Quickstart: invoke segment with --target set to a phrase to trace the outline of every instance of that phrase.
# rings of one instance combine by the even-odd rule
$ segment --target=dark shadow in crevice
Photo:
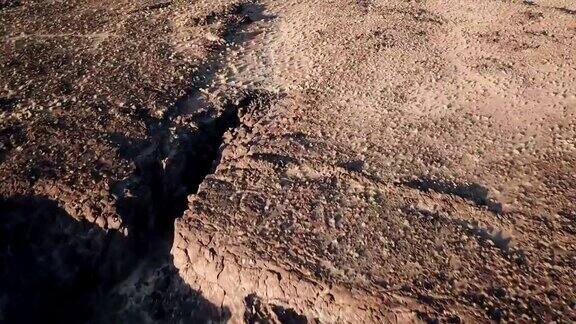
[[[253,293],[248,295],[244,299],[245,305],[244,322],[248,324],[266,324],[270,323],[293,324],[305,324],[309,322],[306,316],[299,314],[292,308],[286,308],[282,306],[273,304],[265,304],[260,297]]]
[[[290,308],[285,308],[281,306],[277,305],[272,305],[272,310],[275,314],[280,322],[280,323],[285,324],[304,324],[308,323],[307,318],[303,315],[297,313],[294,309]]]
[[[133,251],[136,242],[114,230],[105,230],[85,221],[77,221],[54,201],[43,197],[15,197],[8,199],[0,199],[0,306],[0,322],[13,323],[37,323],[140,322],[149,317],[159,322],[183,321],[188,322],[206,322],[210,320],[225,320],[230,317],[229,311],[213,304],[202,297],[200,293],[191,289],[180,277],[172,262],[169,244],[155,251],[154,259],[156,263],[149,266],[163,265],[154,270],[153,277],[144,278],[134,286],[135,291],[147,292],[141,296],[127,296],[116,292],[114,287],[118,285],[118,279],[137,270],[142,265]],[[138,285],[146,284],[146,279],[153,285],[151,290],[142,289]]]
[[[76,221],[54,200],[36,196],[1,198],[0,203],[0,266],[0,321],[27,323],[45,322],[98,323],[120,322],[137,323],[150,321],[171,323],[176,322],[198,323],[228,321],[231,312],[225,307],[212,304],[185,283],[176,269],[170,252],[174,236],[174,220],[182,215],[187,207],[187,196],[196,193],[205,176],[211,173],[219,162],[223,135],[229,130],[240,125],[240,114],[260,98],[259,93],[244,93],[235,98],[224,98],[224,102],[199,118],[194,109],[183,105],[199,93],[195,90],[184,97],[161,118],[143,116],[149,132],[146,139],[128,139],[119,134],[110,134],[109,139],[118,146],[122,158],[132,161],[135,166],[133,176],[111,184],[110,193],[116,200],[116,211],[122,221],[122,230],[104,229],[85,221]],[[243,7],[231,8],[233,17],[226,33],[233,42],[235,29],[253,20],[249,18],[242,19]],[[219,49],[200,70],[201,79],[208,83],[217,69],[216,60]],[[194,89],[203,86],[196,79]]]
[[[170,252],[174,237],[174,220],[182,216],[188,205],[188,196],[197,192],[198,188],[206,176],[212,172],[217,164],[224,134],[228,131],[240,125],[239,108],[251,102],[252,97],[247,96],[234,104],[227,104],[220,114],[211,119],[206,119],[195,129],[174,126],[171,131],[164,130],[156,134],[150,146],[143,149],[142,153],[134,158],[136,169],[133,176],[112,186],[113,193],[117,198],[117,212],[121,217],[124,225],[129,228],[129,240],[138,262],[118,280],[116,286],[109,290],[100,303],[106,311],[97,315],[97,322],[140,322],[149,317],[158,322],[191,321],[191,322],[226,321],[230,316],[229,309],[206,303],[198,292],[192,290],[182,281],[174,264]]]
[[[96,226],[84,221],[78,222],[54,201],[41,197],[14,197],[9,199],[0,199],[0,297],[0,319],[10,323],[21,323],[56,322],[64,320],[68,322],[82,322],[89,318],[92,310],[88,301],[90,295],[101,293],[133,259],[127,254],[128,248],[123,248],[127,241],[121,234],[115,231],[104,231]]]
[[[140,154],[135,153],[136,149],[122,146],[126,157],[132,157],[135,168],[133,176],[115,183],[111,187],[111,193],[117,200],[117,211],[125,225],[133,230],[134,235],[143,236],[136,241],[155,244],[154,239],[172,242],[174,220],[182,215],[187,208],[189,194],[195,194],[206,176],[211,173],[219,162],[219,156],[224,134],[240,125],[239,109],[250,104],[256,96],[246,93],[243,98],[225,104],[217,116],[207,116],[194,128],[171,123],[164,129],[157,129],[147,146],[139,145]],[[141,246],[142,253],[146,254],[151,247]],[[129,139],[118,139],[118,143],[131,143]]]

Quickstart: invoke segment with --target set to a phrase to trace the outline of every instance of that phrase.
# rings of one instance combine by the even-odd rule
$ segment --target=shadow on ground
[[[138,245],[143,243],[125,236],[114,230],[106,231],[88,222],[76,221],[53,201],[40,197],[17,197],[0,201],[0,322],[15,323],[88,322],[139,322],[150,320],[157,322],[205,322],[209,320],[224,321],[229,317],[228,311],[207,301],[200,293],[189,288],[180,277],[172,263],[170,252],[171,237],[155,238],[147,246],[153,257],[144,258]],[[132,290],[122,291],[118,287],[130,287]]]

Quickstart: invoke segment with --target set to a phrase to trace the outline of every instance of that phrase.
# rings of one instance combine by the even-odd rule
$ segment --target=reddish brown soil
[[[576,6],[569,0],[329,1],[303,0],[247,2],[220,1],[20,1],[0,1],[0,264],[0,321],[6,321],[181,322],[223,321],[256,323],[349,322],[576,322],[576,204]]]

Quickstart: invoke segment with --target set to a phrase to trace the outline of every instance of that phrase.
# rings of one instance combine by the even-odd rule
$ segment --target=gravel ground
[[[0,263],[11,265],[0,270],[0,284],[8,287],[0,298],[0,321],[49,319],[88,322],[317,322],[576,322],[576,205],[576,8],[570,0],[329,1],[301,0],[248,2],[202,1],[66,1],[0,1],[0,190],[1,200]],[[71,302],[78,311],[66,311]]]

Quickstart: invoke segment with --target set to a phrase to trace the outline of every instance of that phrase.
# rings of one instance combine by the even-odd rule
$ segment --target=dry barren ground
[[[249,323],[432,322],[576,322],[576,5],[570,0],[330,0],[302,0],[243,2],[235,0],[163,1],[0,1],[0,322],[245,322]]]

